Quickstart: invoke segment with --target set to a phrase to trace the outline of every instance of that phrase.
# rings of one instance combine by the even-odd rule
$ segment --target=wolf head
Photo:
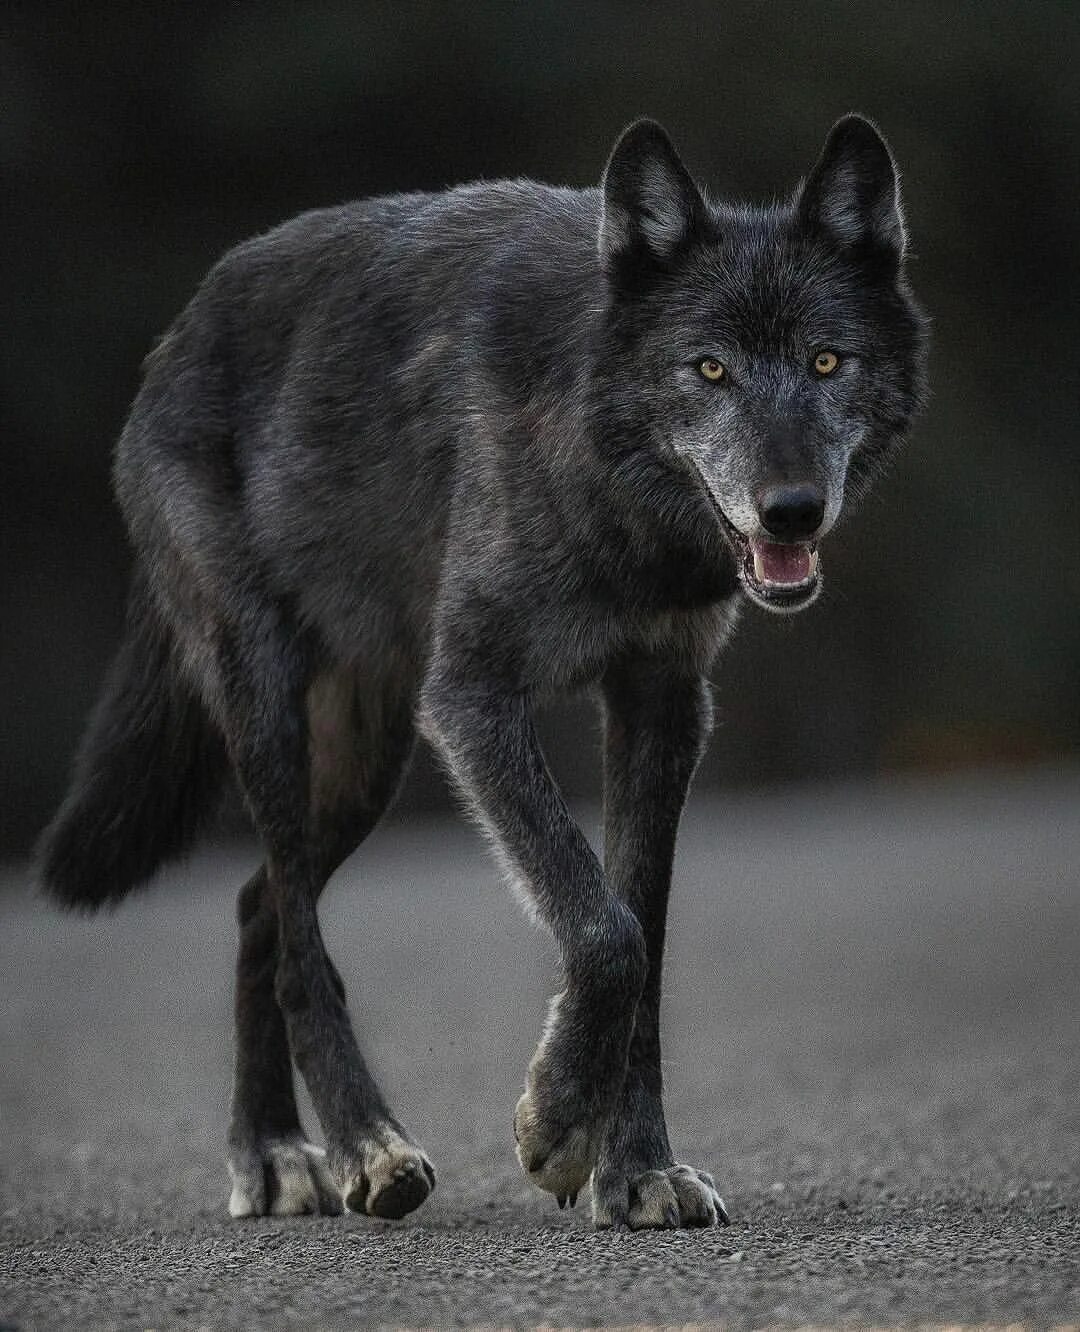
[[[869,120],[852,113],[833,126],[817,164],[788,203],[759,208],[711,204],[693,182],[662,128],[649,120],[630,125],[615,145],[603,177],[599,253],[611,295],[603,356],[617,358],[620,408],[649,448],[693,476],[734,554],[743,585],[753,600],[772,610],[794,610],[810,604],[821,586],[817,544],[836,523],[846,498],[862,490],[907,430],[924,390],[926,328],[904,278],[905,236],[897,173],[889,147]]]

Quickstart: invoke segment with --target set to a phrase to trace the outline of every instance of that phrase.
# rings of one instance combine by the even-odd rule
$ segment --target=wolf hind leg
[[[232,1187],[228,1210],[234,1218],[264,1215],[340,1214],[343,1209],[339,1192],[330,1175],[322,1151],[306,1141],[295,1098],[292,1064],[283,1017],[274,993],[277,952],[277,918],[268,885],[267,867],[263,865],[241,889],[237,906],[240,940],[237,960],[235,998],[235,1064],[228,1164]]]
[[[358,687],[356,675],[346,669],[323,671],[308,690],[307,707],[310,733],[312,809],[326,845],[350,851],[372,830],[397,793],[414,747],[417,683],[407,670],[374,686]],[[342,1181],[342,1192],[350,1209],[388,1218],[400,1217],[420,1204],[435,1185],[435,1173],[427,1156],[411,1142],[407,1133],[387,1110],[372,1122],[350,1148],[331,1154],[335,1173]]]
[[[276,707],[287,717],[275,734],[295,734],[284,755],[239,751],[237,767],[269,852],[267,864],[241,892],[236,1002],[237,1051],[230,1152],[234,1215],[341,1210],[342,1195],[352,1209],[386,1217],[399,1217],[421,1203],[434,1185],[433,1167],[391,1115],[357,1048],[345,1008],[344,986],[323,945],[314,905],[327,878],[369,833],[396,793],[413,746],[413,689],[400,681],[362,691],[349,671],[305,670],[294,652]],[[325,1161],[304,1140],[294,1099],[290,1051],[307,1083],[327,1137],[329,1156]],[[294,799],[280,799],[291,784]]]

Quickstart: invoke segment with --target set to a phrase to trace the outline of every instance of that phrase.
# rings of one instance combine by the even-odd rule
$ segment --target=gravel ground
[[[734,1221],[728,1230],[634,1234],[592,1233],[586,1205],[564,1213],[525,1183],[513,1158],[510,1118],[552,979],[551,945],[520,917],[476,837],[460,825],[390,822],[339,875],[324,908],[327,940],[345,978],[362,1039],[395,1105],[441,1172],[434,1197],[402,1224],[360,1218],[228,1221],[222,1154],[228,1095],[232,895],[255,858],[246,846],[201,855],[109,919],[61,918],[32,898],[24,868],[10,867],[0,883],[0,1328],[333,1327],[363,1325],[820,1324],[1080,1322],[1080,772],[956,785],[864,787],[735,799],[696,795],[683,832],[673,913],[665,1020],[669,1120],[678,1156],[717,1175]]]

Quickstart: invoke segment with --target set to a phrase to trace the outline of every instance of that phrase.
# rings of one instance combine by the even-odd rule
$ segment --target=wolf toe
[[[228,1166],[232,1187],[228,1208],[230,1215],[236,1219],[268,1215],[282,1216],[305,1215],[341,1215],[343,1208],[340,1195],[330,1175],[323,1151],[298,1136],[261,1139],[233,1150],[230,1155]]]
[[[561,1116],[553,1110],[540,1105],[528,1089],[517,1103],[514,1119],[514,1127],[519,1161],[533,1183],[560,1199],[574,1198],[587,1182],[596,1161],[605,1124],[585,1107],[577,1117]]]
[[[596,1228],[626,1227],[632,1230],[688,1228],[729,1224],[728,1213],[710,1175],[685,1165],[676,1164],[665,1168],[645,1171],[630,1179],[622,1178],[593,1181],[593,1218]]]
[[[435,1186],[436,1178],[434,1168],[424,1153],[396,1130],[386,1127],[378,1130],[361,1144],[358,1150],[334,1172],[344,1178],[343,1195],[350,1210],[385,1219],[400,1219],[422,1204]]]

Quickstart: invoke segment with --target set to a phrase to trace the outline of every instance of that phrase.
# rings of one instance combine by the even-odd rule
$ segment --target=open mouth
[[[820,589],[819,556],[815,542],[774,542],[761,537],[747,537],[731,521],[709,493],[709,498],[737,555],[740,579],[751,598],[769,609],[782,610],[797,610],[809,605]]]
[[[757,599],[772,605],[794,608],[807,604],[816,595],[819,584],[819,555],[814,543],[778,543],[755,537],[747,538],[739,535],[743,548],[740,572],[745,587]]]

